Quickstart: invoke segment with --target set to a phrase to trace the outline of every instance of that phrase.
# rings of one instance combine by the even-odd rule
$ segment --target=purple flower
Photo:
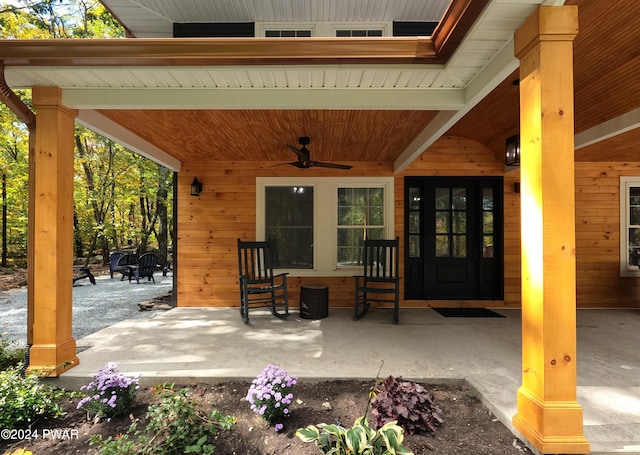
[[[250,405],[252,411],[260,415],[271,424],[276,426],[276,431],[282,430],[282,424],[279,422],[290,414],[290,410],[286,406],[292,402],[293,395],[290,391],[291,387],[296,384],[298,378],[294,375],[289,375],[288,372],[275,365],[268,365],[252,382],[247,394],[246,398]]]
[[[127,410],[133,403],[136,392],[139,388],[139,375],[132,377],[125,376],[118,371],[115,363],[110,362],[93,376],[93,381],[86,385],[80,388],[87,392],[87,396],[80,401],[77,406],[78,409],[86,407],[89,413],[96,415],[109,417],[117,415]]]
[[[278,432],[283,429],[284,425],[280,423],[279,423],[277,424],[276,424],[274,428],[276,433],[277,432]]]

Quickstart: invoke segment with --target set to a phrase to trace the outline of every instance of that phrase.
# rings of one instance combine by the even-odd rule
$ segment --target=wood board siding
[[[255,240],[256,190],[255,177],[278,176],[345,176],[326,169],[301,170],[290,166],[273,166],[273,162],[213,162],[196,161],[183,164],[178,180],[178,198],[177,253],[179,268],[176,274],[178,306],[239,306],[236,239]],[[637,307],[640,300],[640,280],[619,277],[619,176],[624,175],[640,175],[640,163],[604,163],[576,162],[577,303],[579,307]],[[491,150],[474,141],[458,137],[443,137],[400,174],[393,174],[391,162],[354,162],[348,176],[394,176],[394,211],[395,235],[400,236],[402,256],[404,240],[404,176],[504,176],[504,301],[456,301],[408,300],[401,303],[403,307],[469,306],[520,307],[520,195],[515,192],[514,184],[519,181],[519,171],[505,172],[504,166]],[[331,307],[353,306],[354,286],[353,277],[295,277],[289,276],[290,306],[297,310],[299,302],[299,288],[301,284],[328,284]],[[198,198],[189,195],[190,183],[195,175],[203,182],[204,190]],[[403,260],[401,256],[401,276],[403,272]]]
[[[585,162],[577,161],[575,167],[576,193],[576,254],[577,306],[581,308],[640,308],[640,279],[633,277],[621,277],[619,272],[620,242],[620,176],[640,176],[640,163],[630,162]]]

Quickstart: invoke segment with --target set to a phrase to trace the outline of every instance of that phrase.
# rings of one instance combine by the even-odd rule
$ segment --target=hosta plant
[[[347,429],[339,425],[324,424],[312,425],[297,430],[296,435],[304,442],[314,442],[324,454],[339,455],[413,455],[413,452],[402,444],[404,437],[403,429],[394,422],[389,422],[377,430],[372,429],[368,424],[367,420],[364,416],[357,419],[352,428]]]
[[[423,434],[435,431],[437,426],[443,423],[442,412],[436,403],[434,395],[419,384],[403,380],[390,376],[377,386],[371,404],[371,416],[378,427],[390,422],[394,421],[410,434]]]

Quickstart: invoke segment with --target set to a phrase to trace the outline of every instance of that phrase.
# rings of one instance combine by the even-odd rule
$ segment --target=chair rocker
[[[270,241],[245,242],[238,239],[239,282],[240,288],[240,311],[243,322],[249,323],[249,308],[270,308],[273,315],[283,319],[289,315],[288,306],[287,277],[288,273],[282,273],[274,276],[273,271],[272,253]]]
[[[393,309],[395,323],[399,323],[399,290],[400,286],[399,267],[399,238],[397,237],[393,240],[365,240],[363,256],[364,271],[363,275],[355,276],[355,299],[354,318],[361,319],[368,311],[372,302],[384,304],[375,308]]]

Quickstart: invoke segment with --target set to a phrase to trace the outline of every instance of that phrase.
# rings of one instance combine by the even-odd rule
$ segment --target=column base
[[[36,344],[32,345],[29,351],[29,364],[27,370],[28,373],[33,373],[43,377],[56,377],[80,363],[76,353],[76,342],[73,338],[59,345],[50,344]]]
[[[513,419],[513,425],[521,434],[543,454],[590,454],[590,445],[583,433],[583,414],[581,406],[575,401],[555,401],[549,402],[541,401],[523,387],[518,390],[518,412]]]

